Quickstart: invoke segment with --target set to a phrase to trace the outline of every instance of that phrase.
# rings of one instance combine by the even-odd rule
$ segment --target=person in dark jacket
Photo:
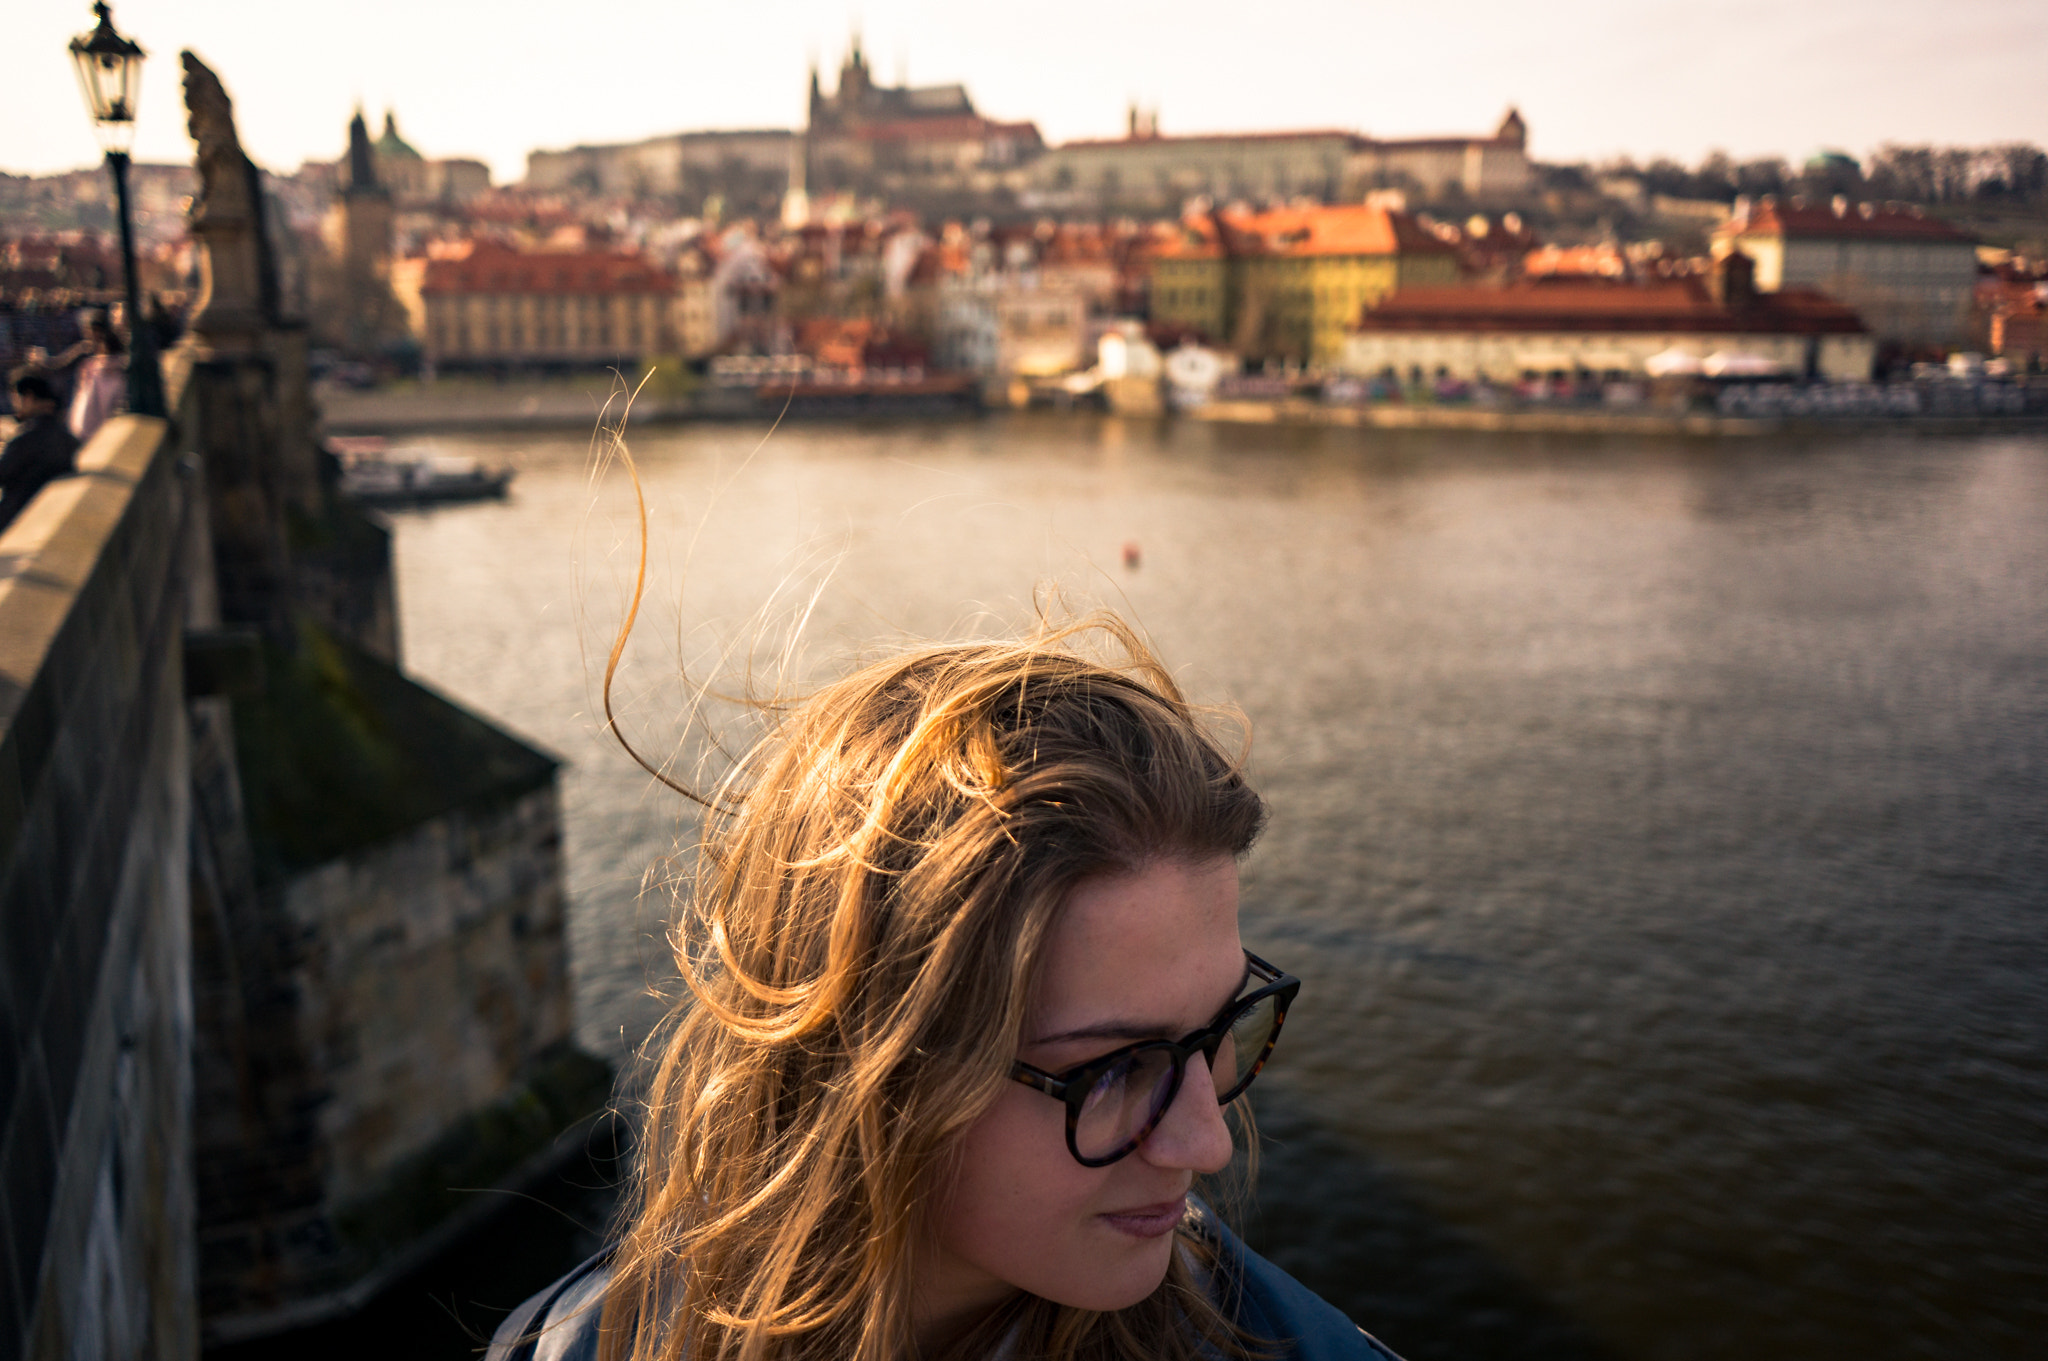
[[[1300,982],[1246,949],[1238,930],[1238,867],[1266,816],[1242,769],[1129,626],[1104,614],[1020,641],[930,646],[872,663],[794,705],[773,704],[771,732],[717,791],[681,790],[707,808],[701,866],[671,934],[686,996],[653,1042],[622,1233],[604,1254],[516,1312],[499,1331],[490,1358],[770,1361],[1252,1361],[1387,1361],[1389,1353],[1336,1310],[1245,1248],[1196,1194],[1234,1158],[1233,1113],[1273,1052]]]
[[[75,472],[74,460],[79,444],[59,415],[57,395],[47,378],[34,373],[18,376],[13,383],[14,408],[19,426],[0,453],[0,532],[13,522],[31,498],[49,482]]]
[[[1211,1292],[1228,1299],[1231,1319],[1247,1333],[1269,1341],[1276,1361],[1400,1361],[1394,1353],[1339,1311],[1249,1248],[1203,1204],[1193,1203],[1192,1230],[1212,1239],[1226,1270],[1210,1286]],[[609,1249],[594,1256],[521,1305],[498,1326],[484,1361],[598,1361],[603,1298],[610,1281]],[[993,1361],[1008,1361],[1000,1342]]]

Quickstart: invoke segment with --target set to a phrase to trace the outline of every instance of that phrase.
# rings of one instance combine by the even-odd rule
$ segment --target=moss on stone
[[[271,882],[380,843],[458,808],[498,808],[548,784],[558,762],[410,679],[389,664],[307,620],[299,621],[296,647],[265,646],[263,695],[234,701],[237,754],[258,874]]]

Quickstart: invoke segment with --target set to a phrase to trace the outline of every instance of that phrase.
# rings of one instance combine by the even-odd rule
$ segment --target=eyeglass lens
[[[1085,1098],[1073,1132],[1076,1149],[1084,1158],[1104,1157],[1132,1143],[1148,1129],[1175,1095],[1173,1051],[1163,1047],[1139,1050],[1098,1077]],[[1218,1101],[1231,1096],[1246,1083],[1263,1055],[1276,1023],[1278,999],[1267,996],[1238,1016],[1220,1039],[1209,1064]]]

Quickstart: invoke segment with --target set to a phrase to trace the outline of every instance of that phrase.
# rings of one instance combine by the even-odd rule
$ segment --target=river
[[[717,775],[705,732],[743,742],[746,724],[715,701],[685,728],[690,683],[798,685],[890,641],[1015,628],[1045,582],[1075,607],[1109,604],[1143,626],[1197,697],[1243,709],[1273,823],[1246,870],[1246,943],[1306,980],[1280,1051],[1256,1095],[1266,1146],[1252,1233],[1267,1252],[1414,1361],[1430,1358],[2015,1357],[2040,1354],[2048,1304],[2048,439],[1790,438],[1743,441],[1311,431],[1024,414],[928,425],[661,428],[633,438],[654,528],[648,604],[619,686],[623,729],[693,782]],[[638,773],[599,731],[595,683],[629,584],[635,534],[623,475],[593,485],[584,439],[480,434],[437,443],[520,469],[509,501],[394,516],[405,660],[420,677],[563,756],[579,1033],[592,1048],[622,1054],[661,1012],[665,861],[691,834],[681,801]]]

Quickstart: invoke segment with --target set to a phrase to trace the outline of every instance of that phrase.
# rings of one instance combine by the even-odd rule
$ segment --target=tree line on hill
[[[1927,204],[2026,203],[2048,198],[2048,153],[2033,144],[2015,142],[1973,147],[1885,143],[1861,161],[1840,152],[1821,152],[1796,170],[1780,157],[1738,161],[1722,151],[1711,152],[1693,169],[1665,156],[1640,165],[1627,157],[1591,166],[1551,167],[1552,182],[1568,188],[1619,178],[1635,178],[1647,193],[1683,199],[1731,201],[1739,195],[1802,194],[1824,199],[1838,194],[1869,200],[1897,200]]]

